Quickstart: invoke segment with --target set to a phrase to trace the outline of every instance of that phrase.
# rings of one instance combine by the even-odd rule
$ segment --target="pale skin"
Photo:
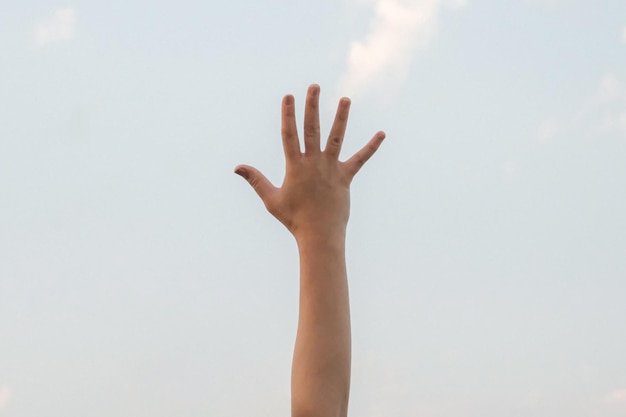
[[[238,165],[234,170],[250,183],[267,208],[294,236],[298,246],[300,261],[300,295],[298,328],[292,366],[291,401],[292,417],[346,417],[347,413],[350,387],[351,345],[350,310],[345,255],[345,238],[350,209],[350,185],[357,172],[377,150],[386,136],[383,132],[377,132],[368,143],[348,160],[341,162],[339,156],[346,129],[350,105],[349,98],[341,98],[325,148],[321,151],[319,113],[319,85],[311,85],[307,92],[304,121],[304,152],[302,152],[296,124],[294,98],[290,94],[284,97],[282,103],[282,137],[286,163],[286,171],[282,186],[277,188],[257,169],[247,165]]]

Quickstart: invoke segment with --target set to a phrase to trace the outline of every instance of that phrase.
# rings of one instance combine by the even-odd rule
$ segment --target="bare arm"
[[[363,165],[377,150],[386,135],[379,131],[366,146],[344,163],[338,160],[347,124],[350,102],[346,97],[340,101],[335,119],[324,152],[320,148],[319,103],[319,86],[313,84],[308,91],[305,111],[304,130],[305,152],[301,153],[295,119],[294,100],[289,94],[282,101],[282,133],[286,162],[286,174],[281,188],[274,187],[256,168],[240,164],[234,171],[247,179],[261,198],[269,212],[285,225],[294,236],[298,245],[300,260],[300,300],[298,328],[292,367],[292,417],[346,417],[350,384],[351,343],[349,299],[345,259],[345,237],[350,208],[349,187],[354,176]]]

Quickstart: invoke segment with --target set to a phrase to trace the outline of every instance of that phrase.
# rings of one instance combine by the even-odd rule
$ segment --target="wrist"
[[[318,228],[314,229],[301,229],[293,232],[293,234],[299,248],[312,247],[324,247],[329,249],[334,248],[342,249],[345,248],[346,230],[345,228],[335,228],[327,230]]]

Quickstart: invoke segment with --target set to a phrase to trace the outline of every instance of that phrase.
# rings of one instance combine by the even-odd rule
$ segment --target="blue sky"
[[[283,94],[294,93],[300,114],[307,85],[318,82],[322,89],[322,125],[329,128],[338,98],[347,94],[354,101],[343,155],[347,158],[379,130],[387,132],[386,142],[353,182],[348,254],[353,328],[353,367],[350,415],[364,417],[541,416],[614,417],[626,415],[626,216],[626,4],[621,0],[466,0],[353,0],[298,3],[282,1],[178,2],[119,1],[83,2],[5,1],[0,14],[0,417],[148,415],[288,416],[290,365],[297,320],[298,266],[294,238],[266,212],[251,188],[231,171],[239,163],[253,164],[279,185],[284,169],[280,137],[279,103]]]

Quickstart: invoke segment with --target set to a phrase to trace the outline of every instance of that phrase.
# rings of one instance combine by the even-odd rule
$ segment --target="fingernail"
[[[249,179],[249,175],[248,171],[242,168],[240,168],[235,171],[236,174],[241,176],[242,177],[247,180]]]

